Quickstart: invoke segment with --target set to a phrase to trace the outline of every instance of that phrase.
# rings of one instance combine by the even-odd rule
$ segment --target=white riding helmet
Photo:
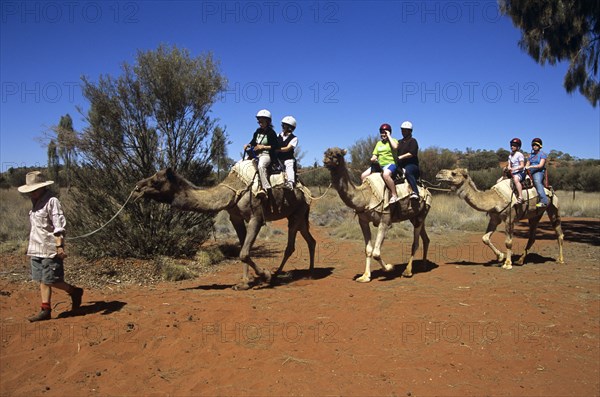
[[[263,117],[271,119],[272,117],[271,112],[265,109],[263,109],[257,112],[259,113],[256,114],[256,118]]]
[[[404,121],[401,125],[401,129],[407,129],[412,130],[413,128],[413,126],[411,122],[409,121]]]
[[[281,121],[282,123],[290,125],[295,128],[296,128],[297,123],[295,118],[291,116],[285,116]]]

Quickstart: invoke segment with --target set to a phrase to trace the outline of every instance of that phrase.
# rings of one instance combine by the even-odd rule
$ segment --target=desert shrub
[[[306,167],[298,170],[298,177],[301,182],[306,186],[328,186],[331,180],[330,173],[326,168],[322,167]]]
[[[72,169],[72,188],[70,192],[71,223],[75,233],[89,232],[110,219],[126,200],[138,180],[152,175],[157,169],[171,167],[185,177],[200,184],[198,175],[210,175],[210,134],[214,132],[215,122],[208,116],[210,108],[226,84],[210,55],[191,58],[188,51],[161,46],[155,51],[139,52],[134,66],[124,64],[119,77],[101,76],[96,84],[83,77],[83,95],[90,103],[87,119],[88,125],[81,134],[78,144],[80,164]],[[101,232],[79,241],[79,252],[89,257],[114,256],[146,257],[156,255],[193,256],[202,242],[209,237],[212,229],[212,215],[179,211],[158,203],[140,201],[127,204],[127,209]]]
[[[28,242],[30,228],[29,215],[29,211],[31,208],[31,202],[28,197],[11,188],[12,189],[4,189],[0,190],[0,243],[12,243],[4,246],[4,251],[11,251],[14,249],[8,247],[14,247],[14,242]],[[20,184],[24,184],[24,179]]]
[[[479,190],[485,190],[489,189],[496,184],[497,180],[502,176],[502,168],[498,167],[491,168],[482,170],[468,171],[473,181]]]
[[[455,153],[447,149],[443,149],[436,147],[431,147],[419,152],[419,165],[421,177],[424,180],[434,183],[436,174],[442,169],[451,169],[456,168],[457,158]]]

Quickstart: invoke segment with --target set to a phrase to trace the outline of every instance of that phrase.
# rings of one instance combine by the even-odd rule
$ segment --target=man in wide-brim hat
[[[72,302],[72,311],[80,307],[83,293],[83,289],[70,285],[64,281],[64,270],[63,263],[66,256],[64,242],[66,220],[59,200],[53,196],[48,187],[54,183],[45,179],[40,170],[27,173],[25,185],[18,187],[18,191],[26,194],[31,198],[32,208],[29,214],[31,227],[27,254],[31,259],[32,280],[40,282],[41,304],[41,311],[36,315],[27,319],[32,322],[51,319],[51,296],[53,287],[66,291],[70,295]]]

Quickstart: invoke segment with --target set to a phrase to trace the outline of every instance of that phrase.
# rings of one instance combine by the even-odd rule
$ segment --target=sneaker
[[[81,305],[82,297],[84,290],[81,288],[75,287],[73,292],[70,296],[72,301],[72,310],[77,310]]]
[[[537,203],[536,206],[538,208],[543,208],[547,207],[547,204],[540,202],[541,203]]]
[[[389,204],[392,204],[398,202],[400,199],[396,196],[392,196],[389,200]]]
[[[43,321],[51,319],[51,310],[49,309],[43,309],[36,315],[28,318],[28,321],[31,322]]]
[[[418,200],[420,199],[418,194],[417,194],[413,192],[413,193],[410,194],[409,198],[412,200]]]

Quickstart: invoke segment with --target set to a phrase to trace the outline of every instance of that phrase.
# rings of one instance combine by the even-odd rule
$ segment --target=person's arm
[[[418,146],[416,140],[412,139],[409,143],[407,152],[403,154],[398,156],[398,159],[401,160],[405,159],[409,159],[416,156],[416,154],[418,151]]]
[[[541,158],[540,163],[536,168],[541,169],[543,169],[545,166],[546,158]]]
[[[53,235],[54,233],[56,251],[59,258],[63,259],[67,256],[65,252],[65,244],[64,242],[65,238],[65,234],[66,220],[64,216],[60,202],[57,198],[54,197],[49,200],[49,210],[52,223],[54,228]]]
[[[287,152],[293,150],[297,145],[298,141],[297,137],[294,137],[290,142],[289,144],[284,147],[282,147],[278,150],[281,152]]]
[[[389,131],[386,130],[385,129],[387,137],[389,143],[390,141],[390,145],[393,150],[397,150],[399,146],[398,142],[396,139],[392,138]]]

